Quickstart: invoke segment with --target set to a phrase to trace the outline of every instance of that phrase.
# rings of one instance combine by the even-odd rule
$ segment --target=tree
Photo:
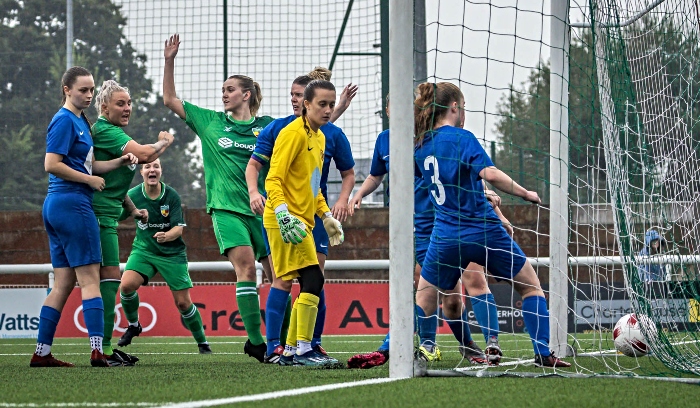
[[[0,192],[23,197],[27,209],[40,206],[46,193],[47,176],[43,169],[43,149],[45,145],[46,127],[59,107],[61,98],[60,80],[65,68],[66,17],[64,0],[27,1],[5,0],[0,2],[0,135],[3,140],[26,141],[40,154],[22,157],[15,165],[23,169],[24,179],[41,180],[41,183],[19,183],[6,172],[0,175]],[[193,171],[191,150],[188,146],[196,137],[182,121],[163,106],[161,98],[154,92],[152,82],[146,77],[146,56],[137,52],[122,30],[127,23],[119,8],[108,0],[80,0],[74,2],[74,60],[93,73],[97,87],[106,79],[113,78],[130,89],[135,108],[127,133],[140,143],[154,143],[159,130],[172,130],[175,135],[175,142],[162,158],[166,180],[183,195],[183,202],[190,206],[202,206],[204,202],[204,190],[192,186],[201,185],[201,175]],[[92,121],[96,118],[97,112],[92,108],[86,112]],[[10,209],[3,204],[7,200],[1,200],[0,209]],[[11,185],[21,185],[19,190],[12,190]],[[15,44],[22,44],[22,48],[17,48]]]
[[[541,62],[531,73],[520,90],[511,85],[509,92],[503,96],[498,106],[498,112],[501,116],[496,125],[500,147],[496,155],[496,165],[525,187],[539,192],[546,203],[549,199],[549,137],[550,69],[548,63]],[[605,176],[603,172],[591,172],[592,168],[602,168],[602,154],[597,153],[602,135],[600,129],[600,114],[594,56],[591,49],[592,35],[588,30],[579,40],[572,40],[570,47],[569,112],[569,156],[570,192],[578,202],[593,202],[601,198],[590,196],[592,190],[587,187],[593,184],[604,186]]]

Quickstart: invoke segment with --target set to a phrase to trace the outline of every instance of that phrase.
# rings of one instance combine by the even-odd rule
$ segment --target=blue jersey
[[[331,159],[335,162],[336,168],[340,171],[346,171],[352,169],[355,164],[348,139],[341,129],[337,126],[330,122],[320,127],[320,129],[326,137],[323,168],[320,182],[320,186],[323,196],[327,201],[327,183]],[[262,130],[257,139],[256,146],[253,152],[252,158],[264,165],[268,165],[271,157],[275,142],[281,130],[297,118],[294,114],[287,117],[274,120]]]
[[[92,175],[93,144],[89,124],[84,116],[79,117],[66,108],[61,108],[54,116],[47,129],[47,142],[46,153],[55,153],[63,156],[62,162],[72,169],[85,174]],[[88,184],[64,180],[50,173],[48,193],[61,192],[80,192],[92,196],[93,190]]]
[[[421,145],[416,148],[415,154],[416,170],[430,190],[430,199],[435,209],[435,227],[438,237],[453,237],[456,231],[461,235],[473,233],[477,230],[483,230],[485,223],[500,225],[502,223],[485,197],[483,183],[479,174],[484,168],[494,166],[491,160],[472,133],[463,129],[450,126],[443,126],[435,131],[427,132]]]
[[[389,131],[388,129],[381,132],[377,137],[375,144],[373,156],[370,170],[370,174],[374,176],[382,176],[389,173]]]
[[[434,211],[433,206],[429,199],[429,192],[427,187],[423,182],[421,178],[416,176],[414,179],[414,232],[417,239],[422,239],[430,237],[434,220]],[[389,146],[390,130],[384,130],[378,136],[375,143],[374,151],[370,170],[370,174],[374,176],[382,176],[388,174],[390,169],[390,161]],[[387,196],[390,191],[387,188]]]

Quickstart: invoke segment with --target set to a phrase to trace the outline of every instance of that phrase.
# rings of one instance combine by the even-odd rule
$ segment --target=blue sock
[[[83,314],[89,337],[104,337],[104,305],[101,297],[97,297],[95,298],[82,300],[83,310]]]
[[[494,298],[492,293],[471,297],[472,307],[477,321],[480,327],[486,341],[491,337],[498,337],[499,330],[499,326],[497,310]]]
[[[421,345],[426,344],[431,345],[435,345],[436,343],[437,318],[437,314],[435,313],[430,316],[426,316],[425,312],[421,307],[416,305],[416,312],[418,331]]]
[[[461,316],[461,320],[447,320],[448,325],[452,331],[455,337],[461,345],[465,345],[472,341],[471,333],[469,328],[467,311],[464,310]]]
[[[271,287],[269,293],[266,304],[266,310],[265,314],[266,318],[266,329],[267,349],[268,355],[273,353],[274,349],[281,344],[280,338],[286,306],[289,296],[289,292],[277,288]]]
[[[55,309],[49,306],[42,306],[40,313],[40,317],[38,333],[37,342],[48,345],[52,345],[57,325],[60,319],[61,313]]]
[[[321,337],[323,333],[325,323],[326,313],[326,309],[325,292],[323,289],[320,293],[319,298],[318,311],[315,324],[311,346],[313,347],[321,344]]]
[[[549,313],[547,307],[545,298],[538,296],[531,296],[523,299],[522,304],[523,318],[528,332],[532,340],[535,353],[544,356],[550,356],[549,343],[549,337],[550,333],[549,322]]]
[[[388,332],[382,344],[378,349],[378,351],[388,351],[390,347],[390,332]]]

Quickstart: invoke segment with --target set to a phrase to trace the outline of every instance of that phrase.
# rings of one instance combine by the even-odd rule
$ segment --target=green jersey
[[[132,250],[139,250],[159,256],[174,257],[176,261],[187,262],[185,241],[180,237],[173,241],[160,243],[153,236],[158,232],[166,232],[176,226],[186,226],[183,217],[180,197],[174,189],[161,182],[161,195],[153,200],[147,194],[143,183],[129,190],[128,194],[138,209],[148,209],[148,222],[144,223],[140,220],[136,220],[137,228]],[[124,210],[121,216],[122,220],[128,218],[129,214]]]
[[[257,136],[263,128],[274,119],[268,116],[254,117],[248,122],[236,121],[224,113],[198,107],[183,100],[183,106],[186,113],[186,124],[201,138],[207,200],[207,210],[210,214],[212,209],[219,209],[226,210],[249,216],[257,216],[250,210],[248,189],[245,178],[245,170],[257,141]],[[260,192],[264,192],[264,178],[258,177],[258,188]]]
[[[134,177],[136,165],[120,166],[120,167],[101,176],[105,182],[105,188],[101,191],[94,191],[93,206],[96,217],[105,217],[117,219],[120,215],[124,198]],[[129,141],[133,140],[119,127],[112,124],[105,118],[100,116],[92,128],[95,161],[106,161],[118,158],[124,155],[123,151]]]

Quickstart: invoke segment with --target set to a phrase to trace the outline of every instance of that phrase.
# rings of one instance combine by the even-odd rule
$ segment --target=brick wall
[[[48,239],[44,230],[41,212],[0,212],[0,264],[16,264],[49,263]],[[336,248],[330,248],[329,260],[364,259],[389,259],[389,249],[388,208],[359,209],[344,225],[346,238],[344,244]],[[548,211],[536,208],[536,206],[504,206],[503,213],[517,225],[516,240],[528,256],[548,256]],[[225,261],[223,257],[219,255],[210,217],[203,209],[185,209],[185,215],[188,226],[185,230],[184,238],[188,246],[188,256],[190,261]],[[388,271],[328,271],[327,275],[328,279],[388,279]],[[122,262],[126,262],[135,233],[133,221],[127,221],[119,225],[120,257]],[[0,284],[45,284],[47,280],[45,275],[0,275]],[[192,274],[193,281],[202,282],[206,281],[229,282],[236,280],[232,273],[201,272]],[[569,248],[573,255],[588,255],[589,249],[583,241],[580,245],[574,239]],[[599,236],[597,242],[610,246],[614,245],[614,236]],[[540,268],[539,275],[544,282],[548,277],[546,268]],[[603,230],[602,234],[611,235]],[[578,231],[584,233],[583,228]]]

